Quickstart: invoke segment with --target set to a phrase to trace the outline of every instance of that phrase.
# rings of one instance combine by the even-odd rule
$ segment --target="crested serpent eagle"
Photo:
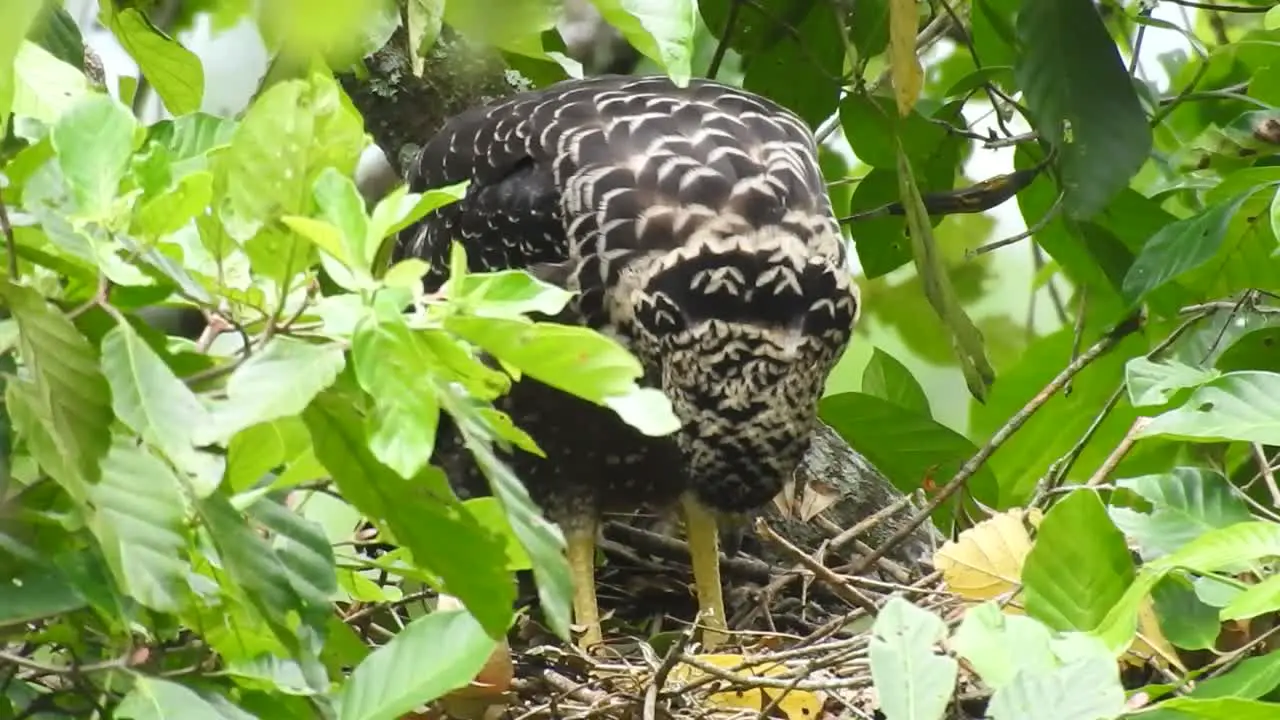
[[[619,340],[643,363],[646,384],[663,389],[683,427],[668,437],[645,436],[608,410],[525,377],[496,404],[537,441],[546,458],[515,450],[507,457],[534,499],[565,532],[574,586],[574,622],[587,628],[580,642],[587,647],[602,640],[594,583],[594,549],[601,513],[678,505],[684,518],[706,646],[721,644],[726,628],[719,568],[719,527],[737,525],[772,499],[798,466],[809,444],[825,379],[848,343],[861,305],[846,262],[846,249],[820,173],[814,136],[796,115],[766,99],[724,84],[696,79],[681,88],[665,77],[603,76],[572,80],[515,95],[454,117],[415,155],[407,176],[413,192],[470,180],[464,198],[431,213],[399,235],[393,258],[418,257],[432,264],[425,281],[430,293],[447,279],[451,242],[462,242],[472,271],[521,268],[574,292],[566,316]],[[436,457],[462,495],[485,494],[486,483],[455,431],[443,425]]]

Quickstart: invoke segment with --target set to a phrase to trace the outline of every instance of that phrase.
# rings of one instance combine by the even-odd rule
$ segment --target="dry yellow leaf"
[[[934,567],[941,571],[949,589],[967,600],[979,602],[995,598],[1019,586],[1023,565],[1033,543],[1023,521],[1028,517],[1032,526],[1037,526],[1042,515],[1038,509],[1028,511],[1018,508],[994,516],[962,532],[957,540],[947,542],[934,554]]]
[[[773,502],[778,511],[785,517],[802,521],[807,523],[826,509],[840,500],[841,496],[837,489],[824,483],[812,481],[798,484],[794,478],[786,483],[781,491],[774,497]]]
[[[746,709],[761,711],[776,697],[784,692],[781,688],[754,688],[745,690],[733,690],[709,694],[706,701],[714,707]],[[791,689],[779,702],[778,707],[789,720],[811,720],[818,717],[824,704],[825,699],[822,693]],[[735,668],[747,660],[746,656],[733,654],[705,654],[696,656],[698,660],[728,670]],[[686,664],[678,664],[669,675],[670,682],[683,685],[706,676],[705,671]],[[783,675],[787,670],[786,666],[776,663],[758,665],[734,673],[746,677],[766,677]]]
[[[905,116],[913,109],[923,85],[923,73],[916,51],[916,37],[919,18],[915,0],[890,0],[889,13],[889,56],[894,93],[900,115]]]

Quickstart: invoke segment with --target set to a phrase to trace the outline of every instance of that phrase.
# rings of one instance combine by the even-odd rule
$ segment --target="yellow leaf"
[[[900,115],[905,116],[912,110],[923,85],[923,73],[916,52],[916,35],[919,19],[915,0],[890,0],[890,34],[889,49],[892,81],[895,97]]]
[[[1033,543],[1023,520],[1029,518],[1032,527],[1038,525],[1041,518],[1040,510],[1033,509],[1029,512],[1019,508],[992,517],[962,532],[957,540],[947,542],[934,555],[934,566],[941,571],[949,589],[967,600],[979,602],[991,599],[1013,590],[1020,584],[1021,573],[1025,559]]]
[[[785,691],[780,688],[752,688],[743,690],[732,690],[709,694],[706,702],[713,707],[747,709],[759,712],[772,703],[773,699]],[[800,690],[790,690],[778,704],[778,709],[782,711],[789,720],[811,720],[818,717],[825,702],[824,694]],[[775,677],[787,674],[788,668],[783,664],[767,663],[733,672],[745,678],[758,677]],[[735,668],[747,660],[746,656],[731,654],[704,654],[695,657],[704,663],[728,670]],[[706,673],[701,669],[685,664],[679,664],[670,673],[669,680],[675,684],[684,685],[704,677]]]

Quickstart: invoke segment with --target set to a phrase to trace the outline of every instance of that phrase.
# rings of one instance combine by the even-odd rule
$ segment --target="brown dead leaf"
[[[824,483],[812,481],[798,484],[794,478],[786,483],[783,488],[774,498],[774,505],[784,517],[808,522],[841,499],[839,492],[833,487]]]
[[[1032,540],[1023,520],[1028,517],[1032,526],[1038,525],[1041,517],[1040,511],[1017,508],[994,516],[962,532],[957,540],[947,542],[934,554],[934,566],[943,573],[944,580],[950,590],[966,600],[977,603],[991,599],[1014,590],[1019,585],[1023,563],[1032,546]]]

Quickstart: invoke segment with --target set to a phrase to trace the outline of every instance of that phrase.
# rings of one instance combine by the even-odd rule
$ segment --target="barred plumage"
[[[714,532],[703,508],[721,515],[752,512],[770,501],[797,466],[808,445],[824,380],[847,344],[861,308],[817,162],[813,136],[795,115],[767,100],[722,84],[697,79],[680,89],[667,79],[608,76],[563,82],[457,115],[422,149],[408,179],[414,191],[470,179],[467,196],[403,232],[396,254],[430,260],[429,290],[444,281],[451,240],[463,242],[473,271],[521,267],[576,292],[570,316],[619,339],[642,360],[648,380],[667,392],[684,427],[672,438],[647,438],[622,423],[612,412],[523,379],[500,405],[541,444],[546,460],[518,452],[513,461],[533,496],[566,531],[580,593],[599,512],[669,504],[682,495],[701,603],[722,626]],[[464,490],[478,493],[484,484],[456,438],[445,432],[437,456]],[[594,620],[594,588],[574,606],[589,626]],[[597,621],[587,639],[599,640]]]

